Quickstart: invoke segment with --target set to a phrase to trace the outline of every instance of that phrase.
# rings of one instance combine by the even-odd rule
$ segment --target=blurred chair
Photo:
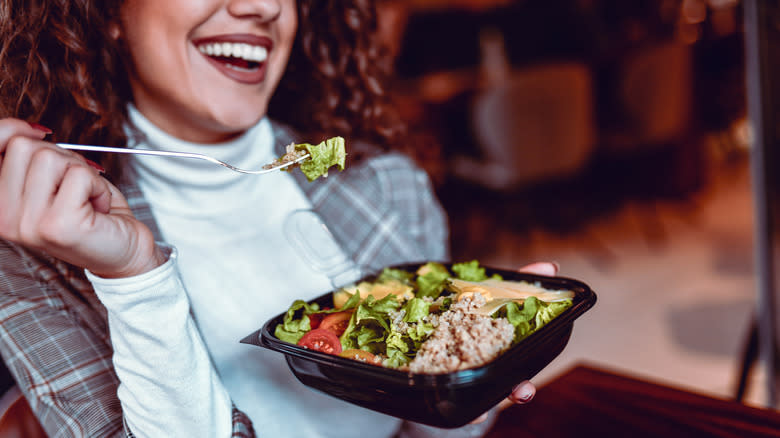
[[[611,82],[603,85],[611,90],[610,107],[602,109],[611,119],[604,128],[601,146],[609,153],[630,153],[639,148],[651,148],[681,141],[689,131],[691,124],[693,104],[693,58],[691,46],[672,41],[636,49],[622,57],[615,69]]]
[[[474,98],[472,110],[472,128],[481,157],[460,156],[452,158],[451,171],[458,178],[496,191],[510,191],[528,184],[573,176],[585,166],[594,148],[595,136],[591,74],[587,65],[575,62],[561,62],[518,68],[508,68],[501,72],[489,72],[494,76]]]

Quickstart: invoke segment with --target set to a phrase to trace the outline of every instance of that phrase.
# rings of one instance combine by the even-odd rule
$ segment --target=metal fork
[[[64,149],[73,150],[97,152],[132,154],[187,158],[205,160],[237,172],[247,174],[263,174],[283,169],[292,165],[300,162],[310,157],[308,153],[292,161],[281,164],[270,163],[257,170],[252,170],[242,169],[207,155],[196,153],[168,151],[164,151],[124,148],[99,146],[83,145],[63,143],[56,143],[57,146]]]

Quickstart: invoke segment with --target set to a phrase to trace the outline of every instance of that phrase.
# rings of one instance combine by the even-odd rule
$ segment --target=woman
[[[409,424],[312,392],[293,379],[280,355],[237,342],[296,298],[312,297],[355,275],[355,266],[371,270],[388,264],[446,257],[446,222],[424,173],[402,154],[384,152],[402,143],[402,132],[380,85],[383,64],[371,34],[376,22],[372,1],[339,2],[276,0],[155,0],[35,2],[22,10],[11,0],[2,2],[1,38],[0,120],[0,318],[0,352],[48,434],[99,436],[284,436],[425,434],[430,428]],[[246,177],[197,160],[97,156],[91,161],[54,145],[48,140],[202,152],[249,169],[271,161],[289,141],[312,142],[333,134],[347,137],[352,159],[346,171],[310,185],[296,172]],[[534,388],[526,383],[513,392],[515,402],[532,398]],[[480,433],[489,421],[447,433]],[[321,220],[332,233],[315,234]]]

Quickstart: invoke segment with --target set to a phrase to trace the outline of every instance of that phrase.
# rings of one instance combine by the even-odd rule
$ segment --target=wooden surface
[[[780,412],[774,410],[754,408],[732,401],[722,400],[618,374],[580,364],[539,389],[533,401],[527,405],[510,407],[501,414],[495,426],[488,436],[492,438],[511,437],[629,437],[633,438],[654,437],[724,437],[745,438],[780,437]]]

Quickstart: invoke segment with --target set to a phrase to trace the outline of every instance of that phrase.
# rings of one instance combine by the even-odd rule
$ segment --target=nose
[[[264,22],[276,20],[281,12],[281,0],[230,0],[228,6],[228,10],[231,15],[238,17],[254,17]]]

